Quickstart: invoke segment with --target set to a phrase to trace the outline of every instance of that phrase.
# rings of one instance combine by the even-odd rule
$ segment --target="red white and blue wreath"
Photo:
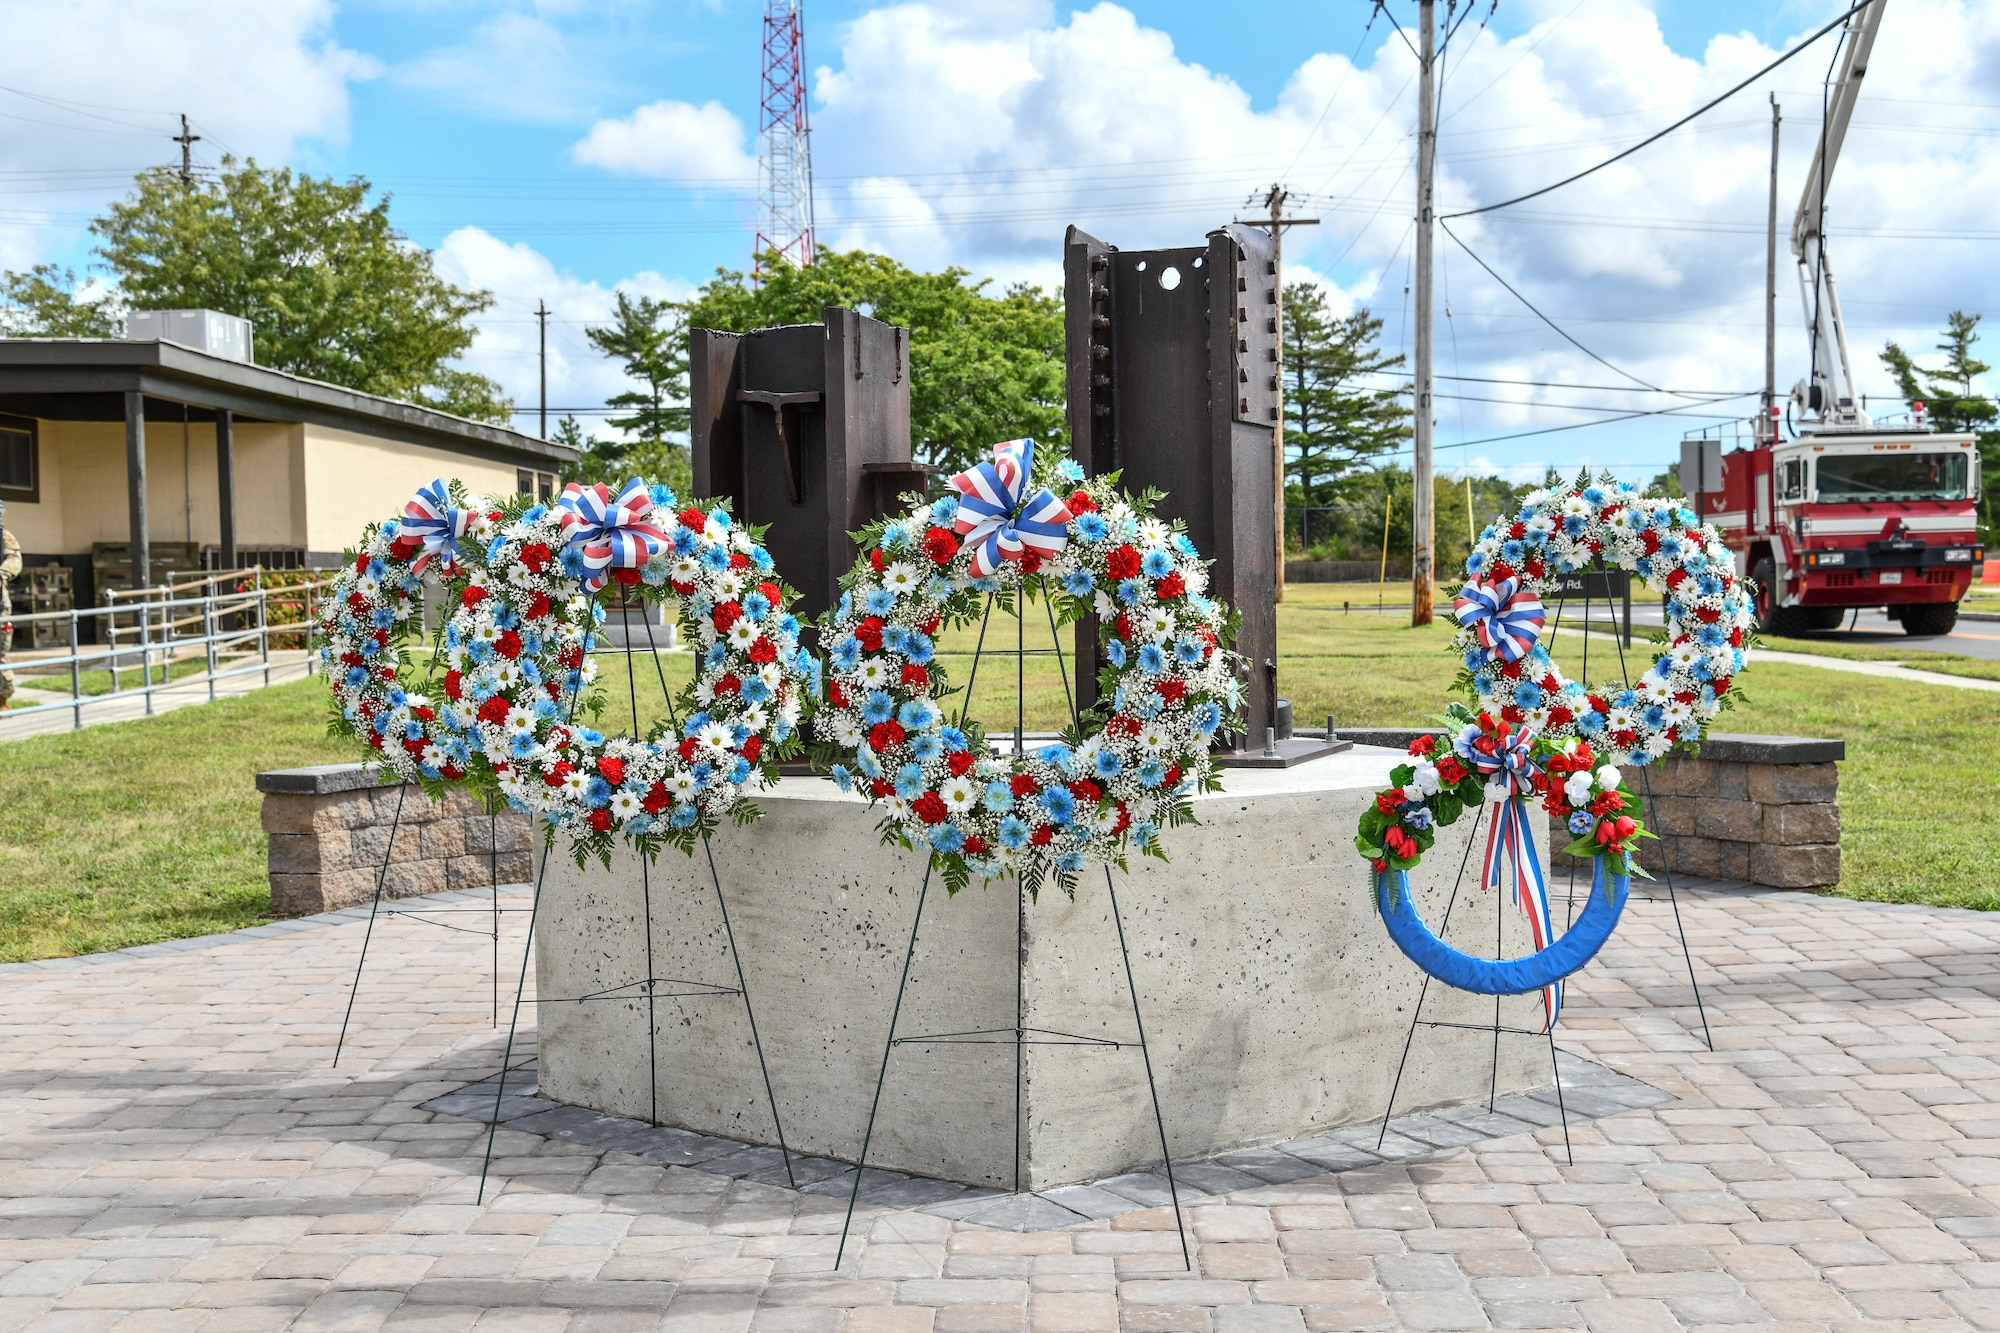
[[[672,492],[634,480],[621,490],[572,484],[553,507],[520,497],[493,504],[436,481],[411,502],[402,518],[374,528],[340,580],[320,628],[342,729],[365,738],[395,775],[430,783],[468,779],[569,836],[576,855],[606,857],[620,836],[651,855],[666,843],[688,850],[726,815],[742,823],[758,813],[745,793],[775,779],[777,761],[796,752],[798,717],[818,687],[818,663],[799,646],[799,621],[785,609],[792,597],[753,531],[733,525],[722,507],[674,512]],[[608,700],[594,685],[603,588],[613,581],[635,595],[676,599],[683,631],[699,656],[696,678],[679,692],[680,727],[657,723],[646,737],[608,736],[594,727]],[[417,607],[426,565],[438,575],[450,609],[430,646],[423,690],[409,688],[398,669],[419,635]]]
[[[1751,607],[1718,535],[1676,500],[1647,499],[1625,484],[1591,484],[1586,474],[1572,488],[1531,492],[1515,519],[1487,527],[1468,560],[1468,579],[1453,603],[1466,686],[1481,710],[1451,704],[1444,736],[1421,736],[1360,820],[1355,845],[1375,871],[1378,906],[1393,940],[1424,971],[1461,989],[1484,994],[1542,993],[1547,1027],[1560,1016],[1562,980],[1588,962],[1609,937],[1626,902],[1637,840],[1648,837],[1641,805],[1616,762],[1647,766],[1677,746],[1695,748],[1744,665],[1751,626]],[[1543,597],[1551,577],[1595,568],[1623,568],[1667,598],[1667,624],[1658,655],[1635,685],[1589,687],[1566,680],[1541,642],[1548,623]],[[1480,883],[1509,893],[1525,916],[1536,951],[1522,959],[1494,960],[1466,955],[1439,940],[1417,913],[1406,875],[1433,845],[1437,831],[1483,803],[1491,806]],[[1592,859],[1594,889],[1584,911],[1560,937],[1555,935],[1531,811],[1537,803],[1571,834],[1568,854]]]
[[[951,890],[1014,872],[1032,894],[1050,879],[1070,893],[1086,866],[1125,865],[1129,849],[1163,858],[1161,830],[1192,819],[1190,794],[1219,787],[1208,752],[1241,700],[1231,656],[1232,613],[1206,594],[1209,570],[1182,527],[1153,516],[1153,497],[1126,497],[1109,476],[1081,483],[1082,471],[1066,459],[1037,472],[1032,440],[996,444],[993,459],[949,479],[947,495],[859,533],[861,557],[843,581],[844,594],[822,623],[829,665],[826,696],[815,717],[818,755],[838,784],[884,806],[883,839],[927,853]],[[955,691],[939,658],[939,633],[978,620],[990,603],[1012,613],[1026,592],[1049,600],[1060,625],[1096,613],[1104,659],[1098,710],[1025,757],[996,755],[976,720],[951,721],[946,702]]]

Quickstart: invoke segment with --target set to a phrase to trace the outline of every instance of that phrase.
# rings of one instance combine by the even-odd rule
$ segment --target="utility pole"
[[[546,338],[547,320],[549,313],[544,302],[538,299],[537,317],[539,338],[540,395],[539,436],[544,439],[548,438],[547,416],[548,412]]]
[[[183,112],[179,117],[181,125],[181,133],[177,136],[170,136],[171,140],[181,145],[181,156],[180,177],[183,188],[191,188],[193,181],[191,154],[192,143],[201,141],[202,137],[191,133],[187,115]]]
[[[1757,438],[1775,443],[1777,435],[1777,404],[1775,390],[1775,347],[1779,152],[1781,111],[1774,94],[1771,93],[1771,147],[1765,306],[1765,371],[1761,418]],[[1694,483],[1687,478],[1681,478],[1681,489],[1686,493]]]
[[[1432,622],[1434,593],[1433,388],[1433,171],[1437,129],[1434,84],[1435,58],[1435,0],[1420,0],[1419,135],[1417,149],[1417,190],[1414,353],[1412,626],[1426,626]]]
[[[1318,218],[1284,217],[1283,209],[1288,193],[1280,183],[1273,183],[1264,200],[1269,214],[1268,221],[1256,223],[1269,228],[1273,239],[1274,288],[1277,295],[1276,319],[1278,334],[1275,345],[1274,377],[1277,388],[1277,418],[1273,427],[1274,498],[1276,523],[1275,580],[1276,600],[1283,602],[1285,587],[1285,482],[1283,412],[1284,337],[1282,240],[1285,228],[1297,225],[1318,225]]]

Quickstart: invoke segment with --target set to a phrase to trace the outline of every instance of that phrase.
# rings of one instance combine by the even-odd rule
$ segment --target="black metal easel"
[[[1028,894],[1017,878],[1016,1009],[1013,1026],[899,1037],[896,1033],[933,870],[926,865],[863,1141],[858,1157],[834,1268],[839,1267],[850,1232],[891,1053],[899,1045],[1002,1045],[1015,1047],[1014,1192],[1021,1192],[1025,1047],[1036,1045],[1087,1047],[1115,1050],[1137,1047],[1142,1057],[1185,1265],[1191,1270],[1191,1257],[1126,938],[1111,867],[1105,866],[1107,890],[1132,1004],[1136,1036],[1131,1042],[1027,1026],[1025,1010],[1025,922]],[[1017,644],[1012,653],[1017,665],[1017,714],[1014,735],[1016,757],[1025,755],[1025,661],[1028,656],[1054,656],[1061,670],[1066,701],[1079,730],[1081,722],[1045,578],[1037,582],[1051,630],[1052,648],[1025,649],[1026,581],[1015,591],[1013,608],[1017,625]],[[989,593],[957,723],[962,728],[969,711],[992,612],[998,593]]]

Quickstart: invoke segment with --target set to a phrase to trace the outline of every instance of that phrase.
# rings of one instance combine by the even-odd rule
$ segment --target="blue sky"
[[[580,337],[619,287],[674,295],[747,258],[754,211],[742,177],[754,152],[760,4],[475,0],[214,0],[206,4],[80,0],[59,10],[4,2],[16,40],[0,62],[0,188],[0,264],[89,261],[82,224],[134,166],[169,158],[170,113],[188,108],[210,164],[222,150],[373,181],[396,195],[394,218],[457,278],[497,296],[471,360],[533,405],[535,301],[555,308],[551,377],[556,406],[597,405],[619,382]],[[1053,283],[1062,225],[1071,219],[1126,247],[1189,242],[1280,176],[1323,222],[1288,249],[1293,274],[1322,281],[1340,308],[1366,303],[1385,319],[1385,342],[1405,345],[1413,86],[1402,40],[1363,3],[1053,5],[1036,0],[887,5],[821,0],[808,6],[822,244],[880,247],[924,268],[955,262],[985,277]],[[1439,371],[1458,376],[1438,414],[1443,464],[1525,470],[1583,462],[1648,475],[1673,457],[1687,420],[1668,417],[1495,439],[1675,403],[1634,386],[1751,390],[1760,378],[1762,242],[1768,114],[1762,85],[1627,165],[1532,205],[1461,224],[1468,245],[1615,371],[1563,341],[1442,237]],[[1561,177],[1673,120],[1839,12],[1838,4],[1525,0],[1479,1],[1446,74],[1441,190],[1446,209],[1484,203]],[[1887,336],[1924,348],[1952,305],[1993,306],[1994,205],[2000,198],[2000,17],[1968,0],[1895,0],[1833,197],[1832,236],[1865,387],[1888,390],[1873,355]],[[1808,153],[1830,41],[1772,78],[1788,117],[1780,216],[1789,220]],[[1780,387],[1804,371],[1796,289],[1787,270],[1779,286]],[[1411,28],[1414,0],[1395,0],[1389,11]]]

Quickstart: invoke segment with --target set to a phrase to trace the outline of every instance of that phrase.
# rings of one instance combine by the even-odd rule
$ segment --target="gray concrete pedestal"
[[[1168,831],[1169,865],[1142,858],[1114,881],[1169,1141],[1176,1161],[1286,1141],[1382,1116],[1423,977],[1389,941],[1371,900],[1368,869],[1351,847],[1356,819],[1401,756],[1361,747],[1292,770],[1231,770],[1226,791],[1195,802],[1201,825]],[[868,1164],[1010,1189],[1043,1189],[1158,1164],[1159,1145],[1108,888],[1101,872],[1084,878],[1073,901],[1055,890],[1024,906],[1011,879],[949,897],[931,881]],[[547,868],[536,934],[541,1096],[646,1120],[697,1131],[766,1145],[777,1141],[707,862],[698,849],[692,861],[670,851],[646,872],[632,853],[581,870],[560,854]],[[859,1152],[924,874],[922,859],[881,846],[870,811],[823,780],[798,778],[761,795],[762,820],[717,834],[713,847],[787,1140],[793,1151],[850,1160]],[[1484,1101],[1496,1078],[1491,1032],[1419,1028],[1396,1110]],[[1476,850],[1443,934],[1467,952],[1522,954],[1532,948],[1519,913],[1476,886]],[[1444,832],[1414,882],[1428,921],[1440,929],[1472,820]],[[1502,1096],[1551,1084],[1547,1040],[1511,1034],[1499,1038],[1497,1085]],[[1431,985],[1423,1019],[1491,1025],[1496,1002]],[[651,1050],[645,998],[563,1002],[646,978],[644,901],[649,897],[656,990]],[[1501,1022],[1520,1029],[1539,1026],[1537,996],[1502,1000]],[[1015,1025],[1038,1031],[1017,1049]]]

